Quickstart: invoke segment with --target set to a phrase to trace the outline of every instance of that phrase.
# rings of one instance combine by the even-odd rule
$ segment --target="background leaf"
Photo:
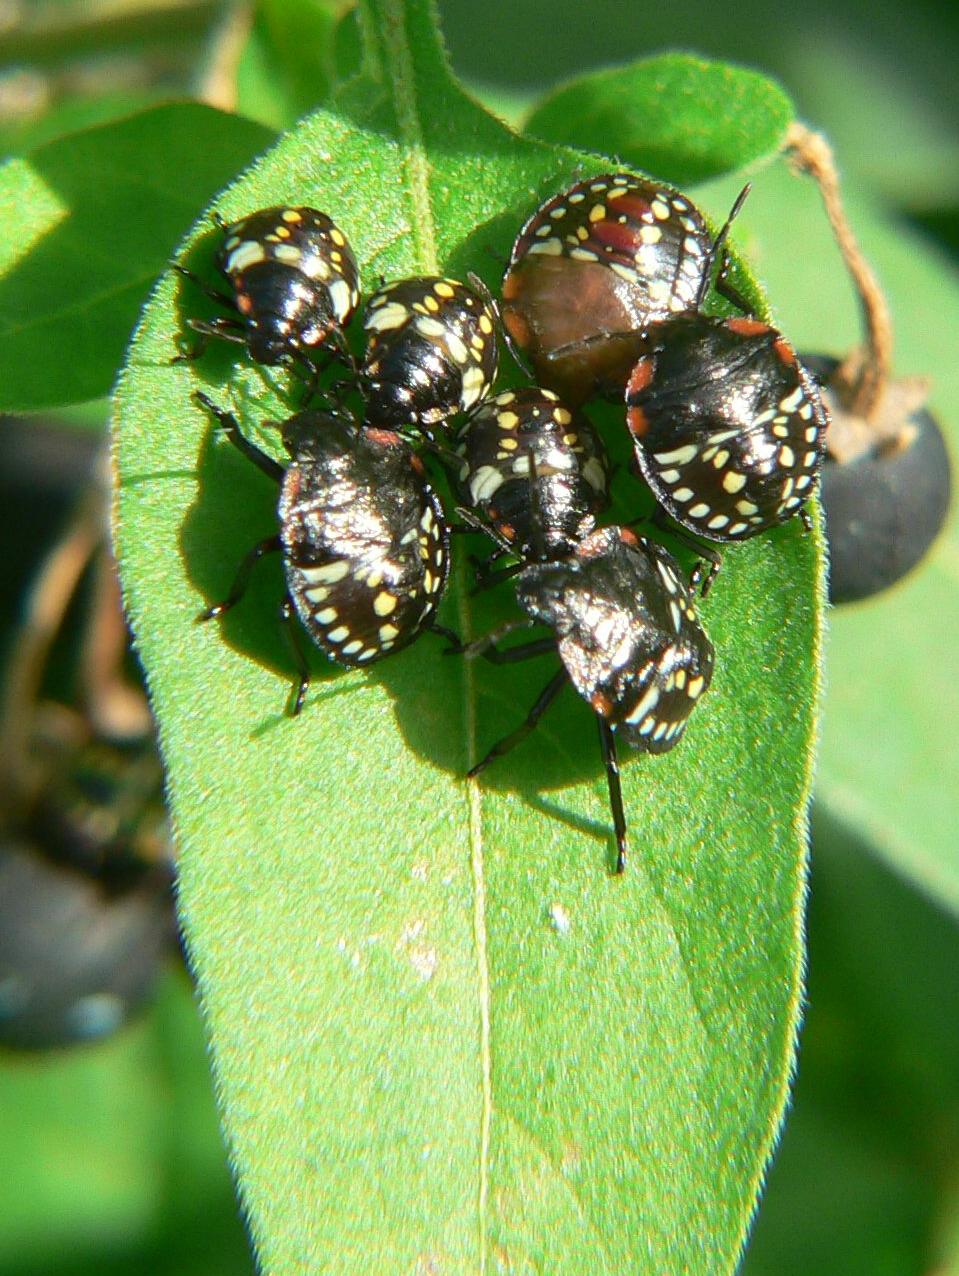
[[[265,1271],[336,1270],[487,1270],[618,1271],[637,1267],[709,1273],[733,1268],[784,1103],[798,1005],[803,834],[818,636],[815,543],[793,525],[731,555],[705,613],[722,670],[683,747],[662,760],[626,764],[625,789],[636,849],[626,879],[611,878],[607,803],[590,712],[571,695],[551,713],[548,725],[480,788],[461,775],[549,678],[552,665],[489,672],[440,658],[432,638],[363,675],[320,669],[301,721],[283,718],[289,663],[273,620],[280,581],[267,569],[223,632],[191,624],[199,606],[221,594],[245,545],[271,528],[275,491],[215,439],[190,390],[202,384],[248,424],[283,411],[271,381],[230,348],[188,367],[167,363],[196,291],[167,276],[148,307],[118,394],[119,544],[128,598],[161,727],[182,854],[181,902],[211,1032],[228,1136]],[[282,200],[317,203],[338,220],[357,248],[368,290],[379,274],[475,269],[493,279],[487,248],[502,259],[523,215],[591,160],[513,138],[450,86],[426,5],[369,4],[362,14],[365,80],[339,94],[340,116],[312,115],[216,202],[225,217]],[[443,618],[476,634],[509,609],[508,592],[471,600],[462,563]],[[213,236],[202,221],[189,259],[208,268]],[[621,500],[638,499],[624,474]]]
[[[168,261],[177,241],[199,209],[223,183],[271,141],[274,135],[260,125],[194,103],[160,107],[50,142],[0,168],[0,386],[0,411],[23,411],[92,399],[109,392],[135,319],[152,283]],[[47,348],[61,352],[55,361],[37,357]]]
[[[670,53],[583,75],[553,90],[529,112],[523,131],[546,140],[617,156],[621,161],[680,185],[701,181],[747,165],[780,149],[794,108],[783,90],[765,75],[736,66],[679,53]]]
[[[252,1270],[223,1158],[201,1034],[188,981],[182,971],[168,973],[150,1015],[107,1043],[43,1055],[0,1054],[0,1156],[11,1171],[0,1187],[0,1271],[5,1276],[136,1276],[239,1276]]]

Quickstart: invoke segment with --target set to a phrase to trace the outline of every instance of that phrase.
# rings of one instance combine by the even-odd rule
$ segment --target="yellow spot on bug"
[[[303,221],[301,213],[296,209],[290,208],[284,210],[281,215],[284,222],[295,224]]]
[[[444,280],[440,280],[434,286],[434,290],[437,295],[446,299],[452,299],[455,295],[455,288]]]
[[[595,222],[606,218],[606,206],[602,203],[597,203],[589,210],[589,222]]]
[[[346,246],[346,240],[339,228],[333,227],[330,232],[331,238],[335,244],[341,247]]]
[[[374,600],[373,607],[375,613],[379,616],[385,616],[391,614],[395,609],[397,605],[397,596],[385,591],[378,594]]]

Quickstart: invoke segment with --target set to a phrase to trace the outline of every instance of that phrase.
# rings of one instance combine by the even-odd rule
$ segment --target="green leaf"
[[[954,834],[959,817],[956,787],[943,778],[959,773],[959,741],[953,725],[959,717],[959,651],[953,637],[959,625],[959,531],[953,518],[924,564],[897,588],[860,605],[834,609],[831,614],[823,743],[816,793],[832,817],[859,831],[870,846],[954,913],[959,912],[959,852]],[[814,186],[776,164],[757,183],[736,227],[739,239],[759,262],[783,327],[800,350],[841,355],[861,339],[858,306],[834,244]],[[896,375],[929,375],[933,384],[931,403],[955,456],[959,454],[959,367],[954,354],[959,324],[959,271],[925,239],[877,209],[868,199],[846,190],[850,220],[889,297],[895,329],[894,363]],[[735,180],[710,188],[712,202],[731,198]]]
[[[148,305],[117,394],[118,546],[129,604],[161,729],[182,853],[180,901],[208,1021],[226,1130],[263,1269],[373,1271],[732,1272],[785,1103],[799,1003],[804,824],[820,630],[815,541],[793,525],[731,553],[703,614],[718,651],[719,673],[681,748],[663,758],[626,760],[623,781],[635,851],[625,877],[612,877],[608,805],[591,710],[569,693],[530,741],[478,783],[463,781],[466,766],[524,713],[556,664],[488,670],[443,657],[433,636],[365,673],[336,671],[314,658],[314,684],[300,720],[284,717],[291,662],[274,619],[281,590],[277,564],[265,567],[223,629],[192,623],[200,607],[221,596],[245,547],[274,528],[275,488],[213,433],[193,389],[235,407],[247,428],[285,411],[274,374],[255,369],[233,348],[169,367],[195,292],[168,274]],[[474,269],[490,278],[529,209],[598,161],[514,137],[451,84],[427,3],[373,0],[361,10],[364,76],[338,93],[338,112],[311,115],[216,202],[225,217],[285,199],[324,207],[354,242],[368,291],[381,275]],[[474,599],[462,549],[442,619],[474,635],[513,611],[508,587]],[[635,517],[638,490],[623,470],[620,517]],[[195,234],[197,268],[215,239],[204,219]],[[622,452],[626,433],[611,410],[607,420]]]
[[[959,999],[959,932],[953,920],[874,859],[862,839],[819,810],[813,820],[813,866],[809,923],[809,1009],[803,1032],[803,1055],[793,1108],[743,1270],[743,1276],[896,1276],[909,1272],[953,1273],[955,1190],[959,1168],[956,1134],[959,1111],[959,1046],[950,1016],[942,1013]]]
[[[781,86],[758,72],[681,53],[669,53],[577,77],[550,93],[530,112],[524,131],[549,141],[617,156],[622,161],[679,185],[706,180],[773,154],[780,148],[795,111]]]
[[[273,135],[258,124],[196,104],[167,105],[53,141],[0,167],[0,350],[0,411],[26,411],[91,399],[108,393],[142,302],[199,209],[227,179],[269,143]]]

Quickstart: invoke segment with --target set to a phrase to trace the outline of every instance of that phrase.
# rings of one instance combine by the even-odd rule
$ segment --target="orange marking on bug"
[[[503,324],[516,344],[522,348],[526,348],[531,342],[531,331],[525,318],[512,308],[503,310],[502,315]]]
[[[610,699],[601,692],[597,691],[591,698],[590,702],[596,713],[605,718],[611,717],[613,709],[613,705]]]
[[[653,378],[654,370],[653,360],[646,358],[642,358],[634,365],[627,387],[627,397],[648,387]]]
[[[633,437],[641,438],[649,431],[650,423],[648,416],[641,407],[631,405],[627,407],[626,424]]]
[[[781,336],[774,341],[773,347],[776,354],[783,364],[790,367],[795,366],[797,362],[796,355],[786,340]]]
[[[240,293],[237,297],[236,301],[237,309],[244,315],[248,315],[252,312],[253,306],[252,299],[248,294]]]
[[[401,438],[396,432],[376,427],[364,427],[364,432],[367,437],[378,443],[390,445],[402,442]]]
[[[770,331],[769,326],[761,321],[743,317],[728,319],[726,325],[729,330],[744,336],[758,335]]]
[[[620,540],[624,543],[633,546],[639,546],[639,539],[632,530],[626,527],[620,527],[619,532]]]

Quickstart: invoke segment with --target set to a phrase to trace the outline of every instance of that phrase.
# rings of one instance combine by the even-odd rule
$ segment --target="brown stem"
[[[846,217],[841,197],[839,179],[832,150],[826,138],[795,121],[787,131],[786,144],[797,168],[810,174],[817,183],[839,248],[858,293],[865,323],[867,343],[865,353],[855,351],[840,367],[833,381],[848,412],[871,422],[875,419],[888,384],[891,369],[893,334],[888,305],[877,278],[860,249]]]

